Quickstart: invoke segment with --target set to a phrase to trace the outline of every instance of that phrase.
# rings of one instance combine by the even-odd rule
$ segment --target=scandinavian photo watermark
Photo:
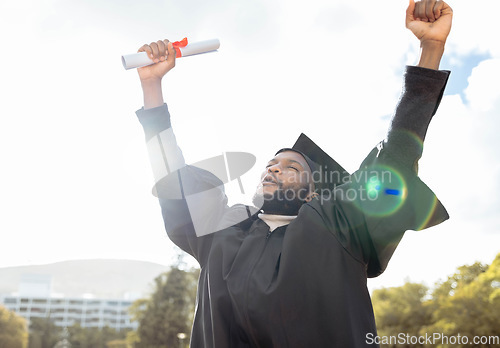
[[[347,176],[335,171],[329,172],[320,168],[319,170],[309,171],[302,171],[295,177],[289,179],[287,184],[299,184],[301,188],[296,187],[279,190],[274,197],[264,197],[264,200],[271,199],[281,201],[293,201],[297,199],[303,202],[310,193],[311,184],[316,195],[321,202],[336,200],[365,201],[376,201],[380,193],[388,195],[399,196],[402,190],[398,188],[391,188],[394,182],[401,184],[399,180],[393,180],[394,172],[389,170],[369,170],[356,172],[351,175]],[[331,182],[338,185],[358,183],[355,185],[338,190],[331,186],[326,188]]]

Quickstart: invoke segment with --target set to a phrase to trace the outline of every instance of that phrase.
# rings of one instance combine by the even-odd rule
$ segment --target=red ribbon
[[[183,38],[182,40],[174,42],[172,44],[176,52],[176,58],[178,58],[182,56],[182,54],[179,48],[182,47],[186,47],[188,43],[188,39],[187,38]]]

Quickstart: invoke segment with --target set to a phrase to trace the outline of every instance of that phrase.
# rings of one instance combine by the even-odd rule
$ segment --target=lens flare
[[[407,189],[405,181],[402,175],[396,170],[388,166],[377,165],[371,168],[367,171],[364,186],[367,193],[367,199],[359,200],[358,207],[366,214],[372,216],[388,216],[395,213],[403,204],[407,195]]]
[[[436,197],[433,197],[433,199],[431,203],[427,205],[427,211],[422,211],[418,212],[420,213],[419,216],[421,218],[416,221],[420,221],[420,223],[416,228],[417,231],[429,227],[429,225],[434,214],[435,209],[438,204],[438,201]]]

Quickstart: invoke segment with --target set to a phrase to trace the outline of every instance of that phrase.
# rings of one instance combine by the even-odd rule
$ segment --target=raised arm
[[[437,70],[444,50],[444,44],[451,27],[451,9],[443,2],[432,0],[426,0],[416,3],[411,0],[406,13],[406,25],[420,39],[422,51],[418,66],[408,66],[405,74],[403,91],[395,112],[386,141],[380,142],[378,146],[372,150],[362,163],[359,170],[350,176],[351,181],[336,188],[333,195],[336,199],[325,204],[319,205],[316,209],[324,211],[324,216],[333,216],[331,228],[354,257],[367,265],[367,276],[375,277],[384,271],[406,230],[421,230],[441,223],[449,217],[444,207],[430,189],[420,179],[416,174],[416,164],[421,155],[423,143],[428,126],[440,103],[450,72]]]
[[[186,164],[182,152],[178,145],[171,126],[170,117],[167,106],[164,102],[162,92],[162,79],[175,65],[175,52],[173,46],[167,39],[142,46],[138,52],[145,51],[156,64],[138,69],[144,98],[144,107],[137,111],[137,116],[144,130],[149,156],[155,179],[155,184],[153,192],[159,199],[166,231],[171,240],[182,249],[192,255],[203,265],[212,239],[212,233],[218,229],[228,209],[222,181],[209,172]]]
[[[443,53],[446,41],[451,29],[452,17],[452,9],[444,1],[426,0],[415,2],[411,0],[406,12],[406,27],[411,30],[420,42],[421,51],[418,65],[414,67],[407,67],[402,94],[390,126],[386,147],[393,150],[394,155],[407,166],[417,170],[417,161],[421,157],[425,136],[430,122],[440,103],[450,72],[438,70]]]
[[[371,260],[368,267],[370,276],[376,276],[384,270],[400,240],[406,230],[421,230],[438,224],[449,218],[445,208],[430,189],[417,177],[418,161],[422,154],[424,141],[428,126],[440,103],[450,72],[438,70],[446,41],[451,29],[452,10],[444,1],[426,0],[416,2],[410,0],[406,15],[406,25],[420,41],[421,51],[418,66],[408,66],[405,74],[403,91],[390,126],[386,142],[371,152],[361,167],[376,171],[382,168],[381,178],[385,174],[390,174],[389,180],[382,180],[376,201],[366,200],[360,203],[364,207],[370,243],[369,253]],[[387,214],[366,214],[370,211],[393,211]]]
[[[173,68],[175,67],[175,63],[176,55],[173,47],[169,40],[160,40],[149,45],[143,45],[137,52],[147,52],[148,55],[156,64],[140,68],[138,70],[139,75],[143,92],[145,110],[162,106],[164,103],[162,92],[162,87],[161,83],[163,76]]]

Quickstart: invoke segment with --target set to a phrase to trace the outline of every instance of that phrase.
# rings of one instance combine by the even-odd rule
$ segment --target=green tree
[[[433,323],[429,328],[430,332],[442,333],[447,336],[455,336],[459,334],[471,338],[475,336],[500,336],[500,253],[490,266],[483,265],[476,263],[470,266],[463,266],[459,268],[457,273],[452,276],[437,288],[433,297],[434,304]],[[476,345],[476,347],[498,347],[498,342],[494,344],[488,344]],[[447,290],[449,295],[445,296]]]
[[[126,338],[128,330],[118,331],[112,328],[106,326],[100,329],[95,327],[87,328],[81,327],[78,323],[68,328],[69,336],[69,341],[73,348],[105,348],[112,344],[116,345],[116,340],[123,340]]]
[[[128,348],[130,347],[125,339],[115,339],[117,340],[108,341],[106,347],[107,348]]]
[[[402,287],[385,288],[374,291],[372,297],[373,304],[379,336],[397,336],[401,333],[413,336],[418,336],[420,332],[427,324],[430,321],[432,313],[429,306],[427,305],[426,296],[428,292],[428,288],[422,284],[406,282]],[[388,347],[405,347],[405,345],[388,345]]]
[[[29,328],[29,348],[53,348],[59,339],[62,329],[54,324],[53,320],[48,317],[46,318],[31,318]]]
[[[0,305],[0,347],[17,348],[26,348],[28,344],[28,332],[27,325],[25,319],[8,310],[4,307]]]
[[[458,267],[457,272],[449,277],[444,281],[437,283],[429,294],[428,290],[423,284],[407,283],[399,287],[374,290],[372,297],[379,337],[397,336],[401,333],[419,337],[436,334],[453,338],[466,336],[471,341],[475,336],[496,337],[500,340],[500,253],[490,266],[479,263]],[[482,344],[476,344],[475,347],[499,347],[499,341]],[[448,344],[443,340],[439,348],[457,347],[456,345]],[[405,345],[389,344],[382,344],[382,347],[405,347]],[[420,345],[411,344],[411,347],[428,347],[425,342]]]
[[[126,339],[127,347],[139,347],[140,338],[139,337],[137,331],[128,331]]]
[[[458,268],[456,273],[451,276],[449,276],[447,280],[436,284],[432,294],[432,297],[436,300],[442,300],[451,296],[453,296],[456,291],[476,280],[479,275],[487,271],[488,265],[477,262],[472,265],[465,265]]]
[[[180,344],[177,335],[180,333],[190,334],[193,317],[197,281],[199,270],[184,270],[179,268],[180,262],[167,272],[160,275],[154,281],[154,289],[150,299],[142,299],[135,302],[130,310],[132,317],[140,323],[136,335],[129,335],[128,340],[129,343],[133,342],[136,348],[176,347]]]

